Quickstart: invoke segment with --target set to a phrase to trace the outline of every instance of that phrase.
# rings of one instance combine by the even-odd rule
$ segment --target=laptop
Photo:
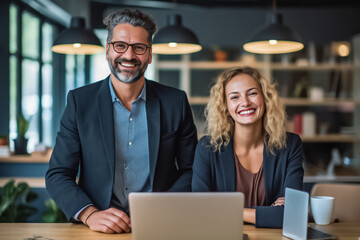
[[[132,228],[132,240],[200,240],[198,239],[214,240],[224,239],[229,240],[243,240],[243,215],[244,197],[242,193],[238,192],[226,193],[222,192],[192,193],[129,193],[129,203]]]
[[[308,226],[309,199],[309,193],[289,188],[285,188],[285,203],[284,210],[283,227],[282,234],[287,237],[296,240],[303,240],[312,239],[316,240],[325,239],[337,239],[337,237],[333,235],[325,233],[314,228]]]

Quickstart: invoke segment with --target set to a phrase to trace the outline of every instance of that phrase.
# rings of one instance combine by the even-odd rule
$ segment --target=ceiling
[[[123,5],[143,7],[166,8],[171,8],[174,4],[178,5],[194,7],[208,7],[212,8],[219,7],[248,7],[261,8],[272,7],[272,4],[275,2],[278,7],[295,8],[305,8],[309,7],[314,8],[354,8],[352,7],[360,8],[360,0],[153,0],[93,0],[93,2],[96,2],[113,5]]]

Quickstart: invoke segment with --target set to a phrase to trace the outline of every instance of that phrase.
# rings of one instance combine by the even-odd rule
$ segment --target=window
[[[10,99],[9,130],[9,138],[14,140],[17,136],[16,117],[22,114],[31,121],[26,136],[28,139],[28,152],[34,151],[37,144],[41,143],[47,146],[53,146],[58,129],[61,116],[65,106],[66,96],[69,90],[82,86],[91,82],[91,76],[92,72],[90,72],[91,57],[87,55],[70,55],[56,54],[51,51],[52,44],[55,38],[59,33],[62,27],[49,17],[45,16],[22,1],[12,1],[9,6],[9,63],[10,67],[9,72],[10,79],[9,90]],[[13,149],[13,141],[10,141],[10,148]]]
[[[9,135],[10,139],[16,139],[16,118],[21,112],[30,122],[29,129],[26,136],[29,139],[28,144],[28,152],[34,151],[36,144],[41,143],[51,146],[53,142],[52,130],[53,88],[53,56],[51,49],[54,32],[58,28],[50,23],[45,21],[42,17],[18,5],[10,4],[9,14],[10,20],[9,46],[10,58],[10,118],[9,125],[10,131]]]

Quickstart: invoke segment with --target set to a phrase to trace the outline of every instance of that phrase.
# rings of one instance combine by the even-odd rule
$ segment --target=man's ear
[[[108,58],[110,46],[107,42],[106,44],[106,59],[108,62]]]
[[[151,64],[152,62],[152,47],[150,47],[149,50],[149,59],[148,64]]]

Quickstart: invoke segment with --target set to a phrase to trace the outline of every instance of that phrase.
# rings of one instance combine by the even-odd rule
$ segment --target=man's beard
[[[111,59],[108,60],[108,64],[111,72],[119,81],[126,83],[130,83],[138,81],[144,74],[146,70],[148,65],[148,61],[147,61],[142,65],[140,61],[135,59],[129,60],[123,58],[119,58],[114,61],[114,64],[112,64]],[[119,64],[121,62],[135,64],[139,67],[138,68],[135,73],[131,75],[130,71],[124,70],[120,70],[117,66],[118,62]]]

